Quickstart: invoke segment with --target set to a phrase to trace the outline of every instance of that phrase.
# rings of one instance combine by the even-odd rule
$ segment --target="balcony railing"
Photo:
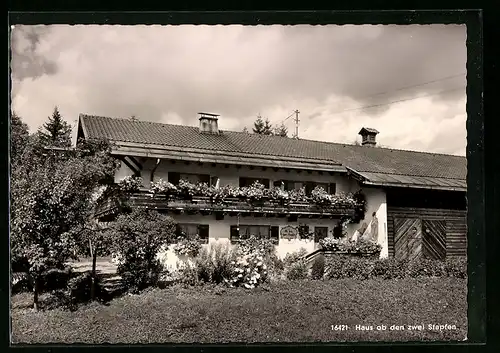
[[[323,207],[311,202],[286,202],[277,200],[263,199],[256,201],[252,201],[236,198],[227,198],[222,202],[213,202],[210,197],[198,196],[194,196],[188,199],[176,197],[168,197],[164,195],[153,195],[146,191],[130,193],[128,204],[132,207],[146,207],[163,211],[168,211],[182,213],[199,213],[203,214],[216,213],[231,214],[235,213],[259,215],[279,215],[292,216],[290,215],[317,217],[329,217],[352,216],[355,211],[353,206],[345,204],[328,205]],[[100,206],[98,214],[108,214],[113,212],[117,209],[119,204],[116,200],[109,200],[104,204]]]

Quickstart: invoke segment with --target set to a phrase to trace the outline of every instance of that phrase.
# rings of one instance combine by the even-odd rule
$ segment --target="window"
[[[254,178],[240,177],[239,182],[239,187],[246,187],[250,186],[257,181],[262,184],[267,188],[269,188],[270,183],[270,179]]]
[[[168,175],[168,181],[175,185],[178,185],[180,180],[184,180],[195,184],[199,183],[203,183],[210,184],[211,180],[211,176],[207,174],[203,174],[183,173],[169,172]]]
[[[199,237],[202,243],[208,243],[209,235],[209,225],[194,224],[188,223],[190,224],[177,224],[177,235],[180,236],[190,238],[197,236]]]
[[[279,238],[279,226],[257,225],[239,225],[241,226],[232,225],[230,232],[230,238],[231,242],[237,242],[242,239],[247,239],[254,235],[256,238],[265,239],[271,239],[277,242]]]
[[[330,194],[335,194],[336,192],[336,184],[334,183],[322,183],[310,182],[306,182],[305,185],[305,190],[307,195],[310,195],[313,190],[317,187],[321,187],[325,191]]]
[[[328,234],[328,227],[315,227],[314,230],[314,242],[317,243],[322,239],[326,238]]]

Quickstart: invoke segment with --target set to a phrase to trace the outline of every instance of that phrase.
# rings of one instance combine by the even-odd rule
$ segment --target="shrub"
[[[368,279],[372,277],[372,273],[374,268],[374,261],[360,257],[355,257],[343,255],[337,255],[329,258],[328,263],[328,278],[333,279],[353,278],[356,279]]]
[[[302,247],[299,251],[291,253],[287,253],[283,260],[284,266],[285,268],[289,266],[303,258],[307,253],[307,250],[303,248]]]
[[[91,295],[92,277],[90,272],[86,272],[71,279],[68,284],[67,289],[67,294],[69,299],[72,304],[85,303],[91,301]],[[95,286],[95,297],[100,301],[106,301],[109,299],[109,295],[107,291],[103,288],[99,277],[97,275]]]
[[[294,262],[285,269],[285,277],[289,280],[302,280],[307,278],[308,274],[308,268],[306,263],[303,260],[299,260]]]
[[[47,292],[64,289],[67,287],[68,283],[73,275],[71,267],[67,267],[63,269],[52,269],[45,271],[42,275],[40,283],[40,291]]]
[[[324,256],[320,255],[314,259],[311,269],[311,275],[312,279],[314,279],[318,280],[323,278],[325,270],[325,260]]]
[[[436,260],[424,259],[418,259],[420,260],[410,262],[408,263],[407,272],[407,276],[412,278],[425,277],[429,277],[431,276],[436,277],[440,277],[446,274],[445,269],[444,262]]]
[[[408,265],[407,261],[403,260],[398,260],[394,258],[388,258],[384,259],[381,259],[374,261],[374,265],[372,277],[381,277],[384,279],[401,279],[407,277],[407,271]]]
[[[178,255],[183,255],[193,257],[197,256],[201,248],[201,246],[200,239],[198,235],[195,236],[190,238],[185,238],[178,241],[178,243],[173,246],[173,251]]]
[[[24,292],[28,292],[32,291],[32,284],[28,275],[26,272],[16,272],[11,274],[11,290],[12,294]]]
[[[445,260],[444,267],[446,275],[450,277],[463,278],[467,278],[467,259],[464,257],[452,257]]]
[[[195,285],[201,283],[214,283],[219,284],[225,282],[231,278],[233,274],[233,270],[235,266],[236,254],[229,244],[216,243],[214,244],[210,244],[208,248],[201,250],[198,255],[194,258],[192,263],[187,263],[180,267],[178,275],[180,282],[190,285]]]
[[[147,287],[156,285],[162,268],[161,264],[157,257],[160,250],[166,245],[170,243],[175,234],[175,225],[172,218],[151,210],[135,208],[130,214],[123,214],[118,216],[112,227],[115,234],[114,249],[119,258],[118,273],[122,276],[123,284],[129,289],[133,291],[139,291]]]

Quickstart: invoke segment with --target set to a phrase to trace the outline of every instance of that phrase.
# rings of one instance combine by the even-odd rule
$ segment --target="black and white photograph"
[[[97,344],[169,344],[395,342],[460,342],[468,340],[467,293],[467,28],[465,24],[347,25],[13,25],[10,29],[11,60],[10,155],[10,304],[11,344],[72,343]]]

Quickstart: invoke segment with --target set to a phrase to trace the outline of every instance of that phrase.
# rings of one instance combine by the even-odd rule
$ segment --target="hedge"
[[[444,277],[467,278],[467,260],[464,258],[450,258],[445,261],[424,259],[415,260],[410,262],[405,260],[398,260],[393,258],[373,260],[361,257],[355,257],[339,255],[334,255],[326,259],[325,277],[331,279],[341,279],[345,278],[364,279],[378,278],[389,279],[415,278],[424,277]]]

